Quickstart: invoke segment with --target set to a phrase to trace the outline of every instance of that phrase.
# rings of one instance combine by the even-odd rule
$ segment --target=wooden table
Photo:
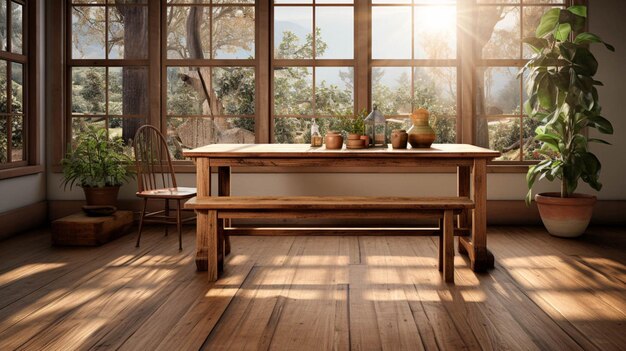
[[[435,144],[429,149],[394,150],[390,148],[375,148],[359,150],[327,150],[323,147],[313,148],[304,144],[214,144],[183,152],[184,156],[194,158],[197,169],[197,195],[198,199],[211,196],[210,167],[218,167],[218,196],[230,196],[230,176],[232,167],[401,167],[431,166],[442,167],[454,167],[457,171],[457,195],[471,198],[475,204],[475,209],[461,214],[458,220],[458,225],[463,228],[470,228],[470,235],[466,237],[459,237],[459,249],[461,253],[468,253],[473,271],[484,271],[493,267],[494,258],[487,248],[486,221],[487,169],[487,161],[499,156],[499,152],[467,144]],[[205,213],[198,212],[196,264],[199,270],[205,270],[207,266],[207,248],[201,228],[208,228],[208,219]]]

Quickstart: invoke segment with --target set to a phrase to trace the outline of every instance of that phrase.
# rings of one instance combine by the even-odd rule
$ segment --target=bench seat
[[[462,211],[475,208],[473,201],[466,197],[383,197],[339,196],[225,196],[221,197],[192,198],[186,202],[185,208],[193,209],[208,216],[208,224],[205,231],[208,238],[198,238],[198,245],[205,243],[217,243],[216,247],[208,247],[209,258],[208,267],[210,281],[216,281],[219,268],[223,266],[224,248],[224,219],[229,218],[282,217],[297,217],[305,213],[313,213],[319,217],[358,218],[365,215],[391,218],[434,217],[439,218],[440,225],[439,238],[439,270],[443,272],[445,281],[453,283],[454,233],[453,217]],[[198,250],[204,249],[198,246]]]

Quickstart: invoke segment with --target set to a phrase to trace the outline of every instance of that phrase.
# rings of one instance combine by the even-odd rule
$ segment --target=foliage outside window
[[[332,1],[297,1],[275,0],[273,10],[273,51],[272,55],[273,95],[273,129],[274,141],[278,143],[310,143],[310,124],[315,117],[323,135],[330,129],[339,129],[342,122],[339,116],[354,115],[355,110],[354,95],[354,5],[352,0]]]
[[[74,144],[77,136],[91,127],[106,129],[110,139],[121,138],[126,145],[134,138],[135,131],[148,120],[148,95],[148,0],[109,1],[101,0],[74,0],[68,7],[71,22],[70,45],[69,49],[71,59],[68,71],[70,86],[70,105],[68,129]]]
[[[409,128],[411,124],[408,116],[415,109],[421,107],[428,109],[431,115],[430,123],[437,132],[437,143],[453,143],[457,141],[456,132],[458,104],[457,91],[458,62],[457,57],[457,4],[453,1],[440,1],[372,0],[371,17],[371,95],[372,105],[377,105],[383,114],[397,122],[391,122],[392,128]]]
[[[28,125],[27,118],[28,111],[26,101],[27,94],[26,79],[25,75],[28,69],[28,59],[25,46],[26,40],[24,33],[24,19],[27,12],[26,3],[22,1],[0,0],[0,169],[26,165],[28,160],[27,139],[27,131]]]
[[[256,96],[255,65],[255,0],[205,0],[203,1],[173,1],[167,4],[165,12],[166,34],[166,115],[167,133],[175,158],[182,158],[182,150],[214,143],[255,143],[255,106]]]
[[[566,0],[525,0],[521,1],[487,0],[478,0],[478,19],[476,33],[476,51],[480,57],[476,66],[475,144],[500,151],[503,155],[497,160],[504,161],[531,161],[539,159],[540,155],[537,151],[538,145],[534,138],[538,123],[524,114],[523,103],[527,98],[524,82],[516,77],[518,72],[532,55],[532,51],[521,42],[524,37],[534,36],[535,30],[544,12],[555,7],[565,8]]]

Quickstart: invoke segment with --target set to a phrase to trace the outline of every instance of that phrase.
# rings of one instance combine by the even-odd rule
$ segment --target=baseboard
[[[5,212],[0,214],[0,240],[14,235],[18,233],[34,229],[47,224],[47,201],[42,201],[30,205]]]
[[[487,219],[488,225],[540,225],[541,221],[536,205],[527,206],[523,200],[487,200]],[[626,225],[626,200],[601,200],[596,204],[592,221],[593,225]],[[52,220],[80,211],[85,201],[71,201],[53,200],[48,202],[48,217]],[[363,219],[345,220],[339,221],[329,219],[312,223],[300,222],[306,225],[320,224],[338,226],[363,226]],[[141,200],[119,200],[118,208],[138,212],[141,208]],[[367,225],[389,225],[390,223],[411,226],[416,222],[401,223],[393,219],[381,221],[368,220]],[[285,226],[290,226],[301,223],[284,220],[278,224]],[[153,202],[148,209],[157,209],[160,204]],[[269,223],[265,221],[259,221],[259,225]]]

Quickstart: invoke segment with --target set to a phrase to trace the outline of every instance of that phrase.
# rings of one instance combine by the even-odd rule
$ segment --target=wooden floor
[[[175,234],[165,238],[160,227],[148,229],[140,249],[135,249],[132,234],[98,248],[50,248],[49,232],[42,230],[0,242],[0,350],[22,349],[27,350],[113,349],[132,350],[266,350],[380,350],[437,350],[479,349],[492,350],[626,350],[626,229],[593,228],[582,240],[563,240],[550,237],[540,228],[489,228],[489,245],[496,257],[496,268],[487,274],[477,275],[468,269],[465,257],[456,256],[455,286],[444,284],[436,268],[436,239],[428,237],[235,237],[223,278],[209,285],[205,273],[197,273],[193,260],[194,235],[191,226],[185,230],[183,252],[179,252]]]

